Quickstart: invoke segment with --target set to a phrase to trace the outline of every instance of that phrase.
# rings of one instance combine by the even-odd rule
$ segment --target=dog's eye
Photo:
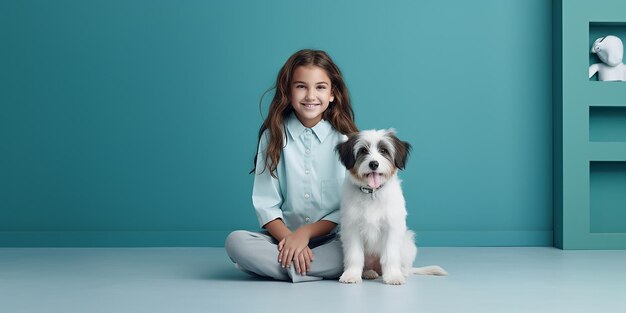
[[[383,148],[379,150],[381,151],[380,152],[383,154],[389,154],[388,150],[384,148]]]
[[[365,148],[361,148],[358,153],[361,154],[365,154],[369,151]]]

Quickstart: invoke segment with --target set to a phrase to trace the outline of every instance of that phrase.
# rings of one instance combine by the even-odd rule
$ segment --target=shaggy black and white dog
[[[396,285],[404,284],[408,274],[448,275],[440,266],[430,266],[414,269],[412,265],[417,253],[417,248],[414,241],[414,232],[407,229],[406,222],[407,211],[397,172],[405,168],[411,145],[396,138],[395,130],[390,130],[370,130],[350,135],[347,141],[336,146],[340,159],[349,172],[343,185],[341,205],[341,228],[340,232],[344,253],[344,271],[339,281],[343,283],[358,283],[363,279],[374,279],[382,275],[384,283]]]

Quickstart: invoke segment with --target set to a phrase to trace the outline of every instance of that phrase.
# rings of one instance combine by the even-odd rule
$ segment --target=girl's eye
[[[296,85],[296,88],[303,88],[306,86],[302,85]]]
[[[318,86],[318,89],[326,89],[326,86]]]

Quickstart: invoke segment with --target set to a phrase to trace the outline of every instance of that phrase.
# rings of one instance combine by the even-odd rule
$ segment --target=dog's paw
[[[404,275],[403,276],[401,271],[396,271],[398,272],[394,272],[387,274],[383,273],[383,281],[385,284],[394,285],[400,285],[405,284],[406,280],[405,276]]]
[[[364,279],[373,280],[371,279],[376,279],[380,276],[378,274],[375,270],[369,269],[371,270],[367,270],[362,273],[362,278]]]
[[[342,283],[351,284],[360,283],[362,280],[360,271],[350,271],[350,270],[344,272],[338,280]]]

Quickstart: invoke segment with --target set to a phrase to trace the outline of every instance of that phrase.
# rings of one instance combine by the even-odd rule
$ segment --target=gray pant
[[[264,277],[270,277],[275,279],[296,282],[311,281],[325,279],[336,279],[343,273],[343,253],[341,243],[338,236],[333,234],[312,239],[309,244],[314,256],[314,260],[311,264],[311,269],[305,276],[295,273],[293,262],[289,268],[282,268],[278,260],[278,242],[267,232],[262,233],[239,230],[231,233],[227,238],[225,244],[226,251],[228,255],[238,268],[247,273]]]

